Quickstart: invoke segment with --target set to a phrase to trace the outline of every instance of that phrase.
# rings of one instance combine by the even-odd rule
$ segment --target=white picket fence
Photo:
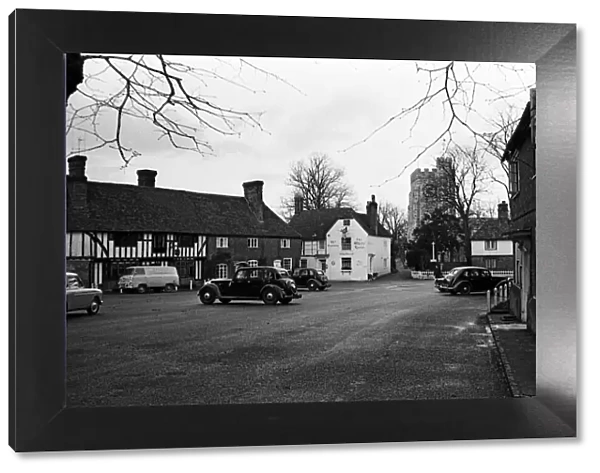
[[[429,280],[434,280],[435,276],[433,271],[411,271],[411,275],[412,279]],[[497,277],[501,277],[512,278],[513,276],[513,271],[491,271],[492,275]],[[450,273],[450,271],[443,271],[442,273],[444,276]]]

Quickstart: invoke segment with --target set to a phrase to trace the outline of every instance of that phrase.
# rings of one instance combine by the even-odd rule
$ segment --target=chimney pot
[[[150,187],[154,188],[156,181],[157,171],[153,170],[137,170],[138,180],[138,186],[143,187]]]
[[[260,223],[264,222],[263,193],[264,182],[260,180],[255,180],[257,181],[252,181],[243,183],[244,195],[252,211]]]
[[[367,201],[367,211],[368,223],[377,236],[378,232],[378,205],[375,199],[375,195],[371,195],[371,201]]]
[[[304,199],[302,195],[295,195],[294,200],[294,215],[298,215],[300,213],[304,210]]]
[[[68,176],[73,179],[82,180],[87,181],[86,172],[86,166],[87,156],[77,155],[68,158]]]
[[[508,204],[504,201],[502,201],[498,206],[498,219],[505,219],[505,220],[509,219],[509,211]]]

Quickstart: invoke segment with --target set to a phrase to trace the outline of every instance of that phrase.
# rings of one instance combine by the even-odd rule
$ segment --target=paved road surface
[[[303,292],[303,298],[286,306],[266,306],[259,302],[201,305],[191,291],[172,294],[124,295],[107,294],[100,314],[94,317],[73,315],[68,318],[67,387],[70,406],[108,406],[343,401],[461,398],[497,398],[509,396],[492,339],[480,315],[485,309],[485,296],[450,296],[433,292],[432,282],[389,278],[370,283],[339,283],[326,292]]]

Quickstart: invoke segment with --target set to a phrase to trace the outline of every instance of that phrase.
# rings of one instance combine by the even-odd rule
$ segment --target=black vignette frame
[[[10,289],[9,312],[10,387],[9,402],[9,443],[16,452],[30,451],[276,445],[568,437],[576,436],[576,93],[576,25],[567,24],[464,22],[117,12],[41,10],[15,10],[10,16],[9,87],[10,138],[9,147],[9,269]],[[64,54],[68,52],[152,53],[197,55],[310,57],[517,62],[537,63],[538,112],[538,294],[538,396],[528,399],[413,401],[318,404],[104,408],[69,408],[66,404],[66,334],[64,313],[65,161],[65,101]],[[250,29],[255,33],[250,38],[243,33]],[[562,271],[555,271],[557,258]],[[418,35],[427,41],[413,41]]]

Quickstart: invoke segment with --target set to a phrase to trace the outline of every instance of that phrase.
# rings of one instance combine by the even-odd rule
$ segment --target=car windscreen
[[[126,276],[129,275],[133,275],[134,273],[135,268],[129,268],[125,269],[122,275]]]

